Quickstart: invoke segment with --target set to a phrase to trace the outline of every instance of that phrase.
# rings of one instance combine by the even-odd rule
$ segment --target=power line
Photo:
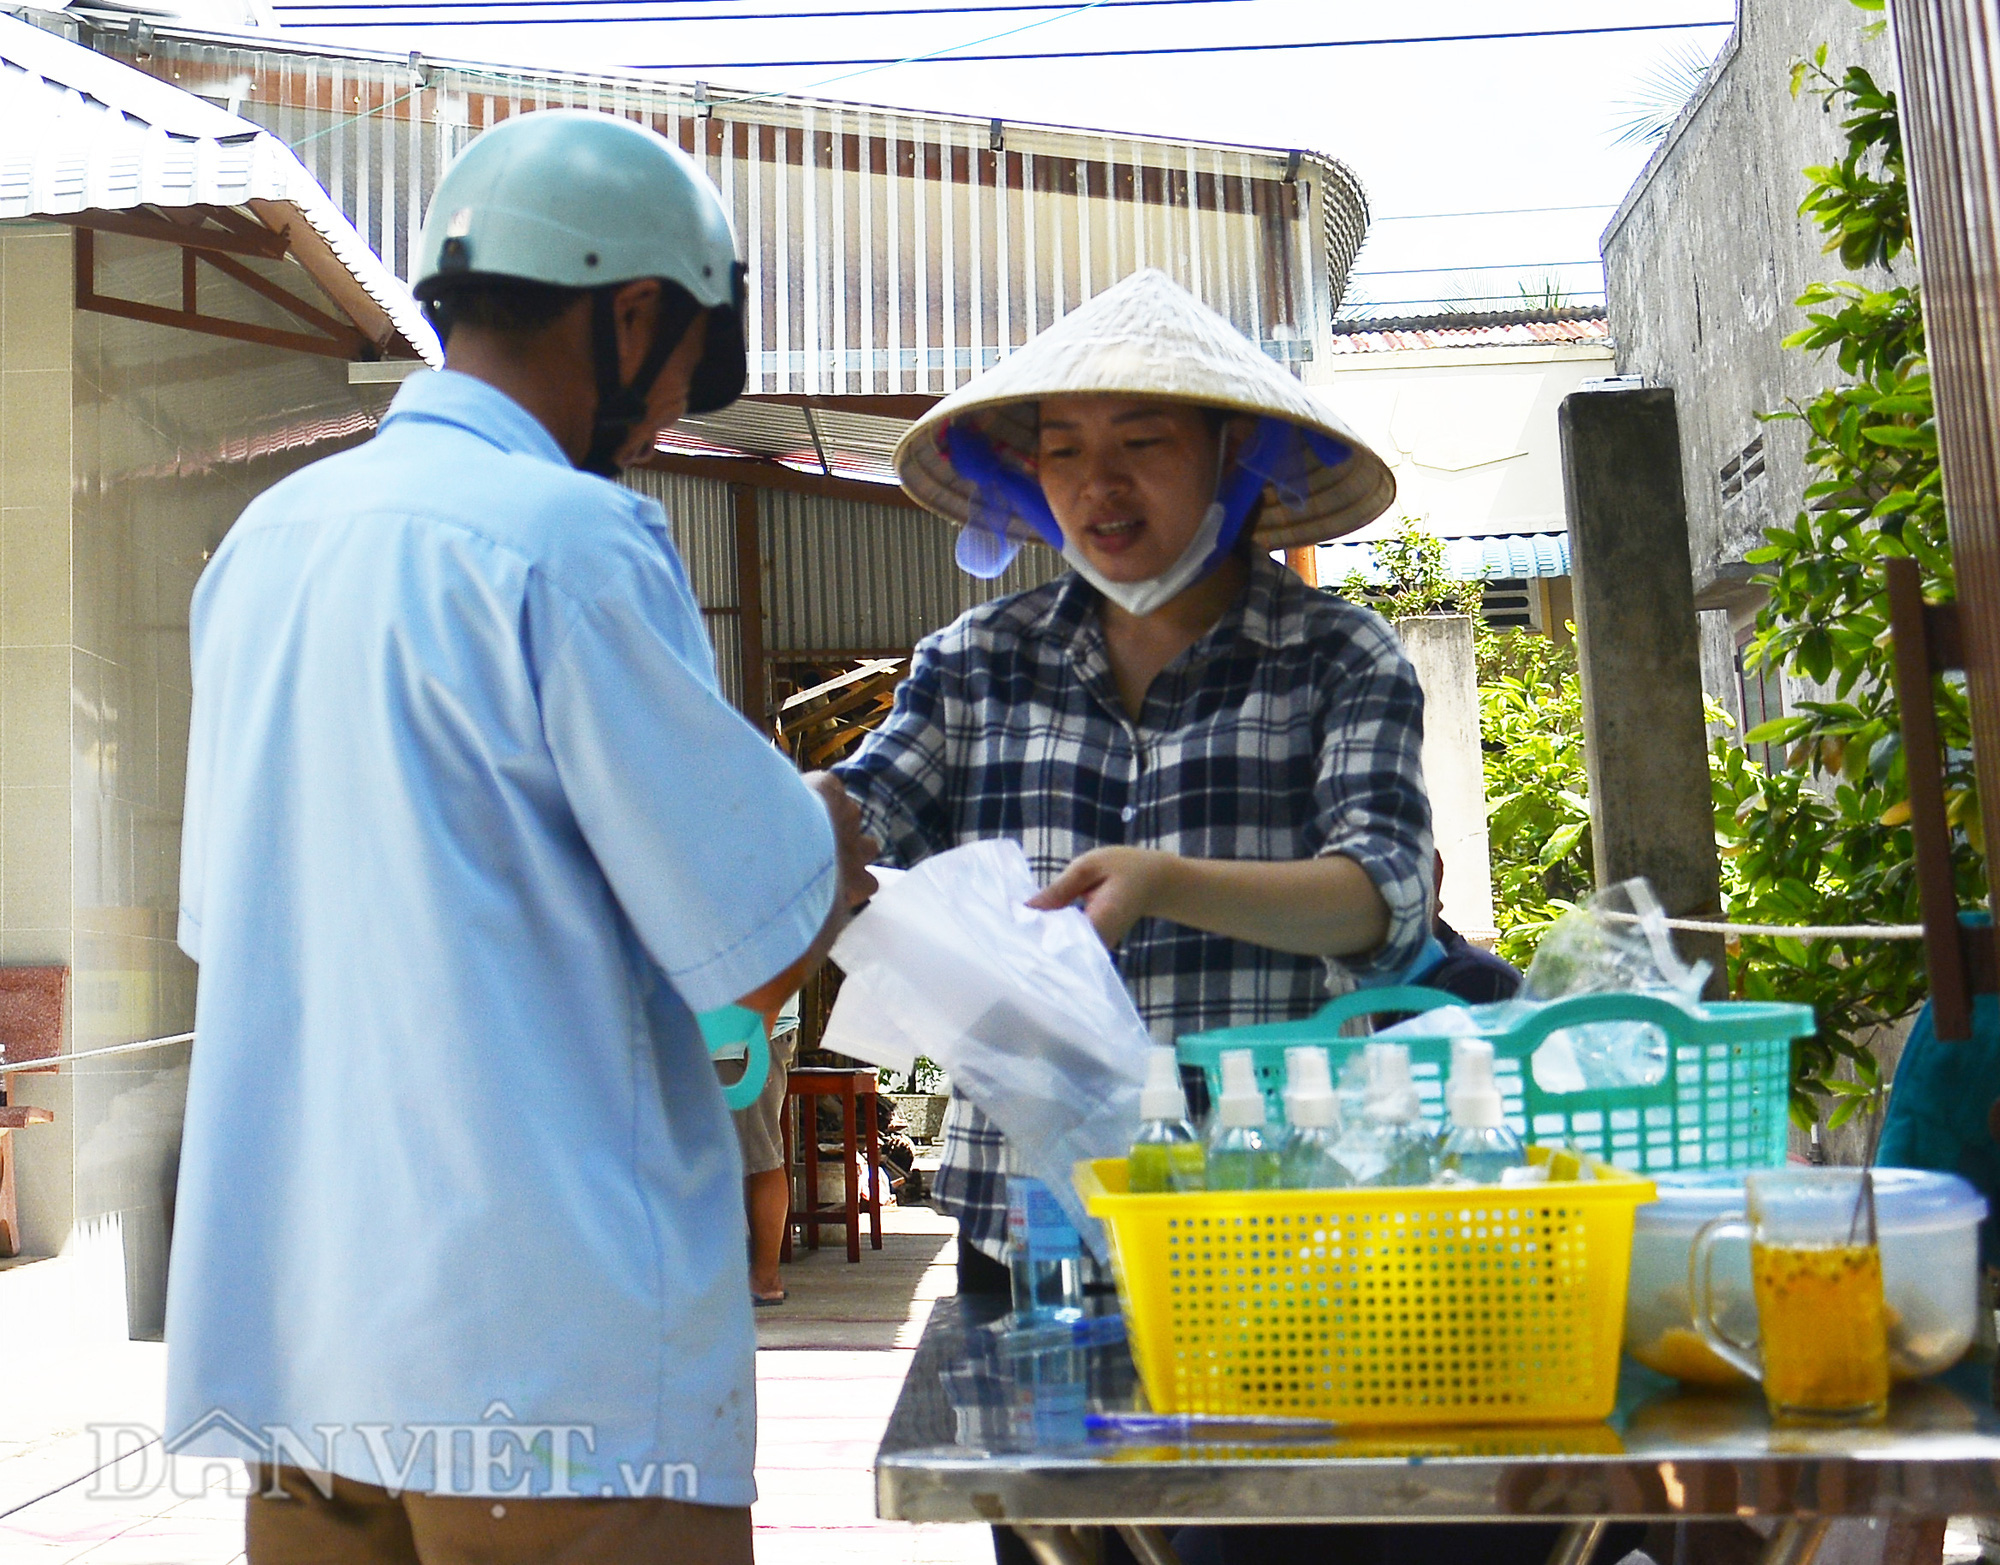
[[[1706,22],[1680,22],[1456,35],[1441,35],[1238,44],[1163,46],[1123,49],[1021,52],[978,55],[944,54],[923,57],[925,63],[984,63],[1068,59],[1106,59],[1184,55],[1234,54],[1381,46],[1493,41],[1670,31],[1734,26],[1733,18]],[[917,62],[907,57],[847,57],[758,61],[679,61],[638,65],[632,69],[685,71],[726,69],[896,65]]]
[[[1531,30],[1473,34],[1405,36],[1358,39],[1310,40],[1264,43],[1163,46],[1123,49],[1016,52],[976,55],[943,53],[917,57],[850,57],[778,60],[683,61],[648,63],[629,68],[647,70],[707,70],[899,65],[913,63],[986,63],[1070,59],[1100,59],[1299,51],[1631,34],[1734,26],[1732,18],[1712,21],[1633,24],[1586,28]],[[379,25],[482,25],[476,22],[410,20]],[[1094,4],[1068,10],[1093,10],[1118,4],[1121,0],[1097,0]],[[298,23],[302,26],[346,27],[369,23]],[[933,13],[949,17],[950,10]]]
[[[1609,202],[1567,206],[1558,206],[1472,211],[1390,215],[1372,218],[1371,223],[1487,217],[1509,215],[1529,215],[1545,213],[1614,210],[1618,203]],[[523,0],[524,4],[534,0]]]
[[[1515,270],[1526,271],[1547,268],[1590,266],[1602,266],[1602,258],[1593,258],[1589,260],[1523,263],[1489,263],[1455,266],[1385,269],[1351,272],[1352,277],[1376,277],[1500,270],[1505,271]]]
[[[1342,305],[1342,311],[1371,310],[1426,305],[1445,307],[1472,303],[1509,302],[1528,308],[1543,308],[1548,307],[1536,296],[1514,293],[1497,295],[1437,297],[1383,301],[1346,300]],[[1563,298],[1578,297],[1594,303],[1594,296],[1600,294],[1602,290],[1558,290]]]
[[[714,24],[770,20],[805,20],[907,16],[951,17],[974,14],[1067,11],[1077,9],[1073,0],[1035,0],[1031,3],[982,4],[959,7],[922,6],[909,8],[638,17],[559,17],[522,19],[529,24],[688,22]],[[272,8],[282,12],[444,10],[500,11],[518,9],[559,10],[574,7],[645,6],[656,10],[663,0],[384,0],[379,4],[368,4],[366,0],[279,0]],[[1104,0],[1096,9],[1254,3],[1254,0]],[[328,28],[381,25],[363,21],[302,21],[297,24]],[[411,19],[394,25],[477,25],[464,21]],[[670,4],[739,3],[735,0],[664,0]]]

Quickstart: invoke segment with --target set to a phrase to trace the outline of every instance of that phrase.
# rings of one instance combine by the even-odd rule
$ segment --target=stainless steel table
[[[1554,1559],[1581,1561],[1610,1519],[1779,1518],[1766,1561],[1806,1565],[1832,1518],[1928,1519],[2000,1512],[2000,1424],[1990,1362],[1968,1361],[1944,1378],[1898,1389],[1885,1426],[1819,1431],[1773,1428],[1757,1393],[1696,1395],[1627,1361],[1615,1413],[1603,1424],[1398,1433],[1370,1431],[1332,1440],[1090,1440],[1083,1427],[1085,1411],[1132,1410],[1139,1391],[1125,1346],[1007,1359],[988,1328],[1001,1306],[947,1298],[934,1309],[876,1458],[877,1510],[885,1519],[1012,1524],[1050,1565],[1079,1558],[1073,1527],[1119,1526],[1143,1561],[1171,1561],[1164,1530],[1189,1523],[1532,1520],[1570,1523]]]

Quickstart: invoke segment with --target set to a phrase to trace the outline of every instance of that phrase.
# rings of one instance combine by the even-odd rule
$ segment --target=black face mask
[[[660,312],[649,351],[630,383],[619,383],[616,328],[612,301],[620,285],[609,285],[592,291],[592,351],[598,403],[590,447],[576,466],[598,476],[615,477],[619,470],[614,459],[645,415],[647,400],[665,364],[703,309],[682,286],[662,279]],[[747,356],[743,330],[746,267],[736,262],[732,277],[732,304],[710,310],[703,354],[690,381],[689,413],[715,412],[740,397],[747,378]]]

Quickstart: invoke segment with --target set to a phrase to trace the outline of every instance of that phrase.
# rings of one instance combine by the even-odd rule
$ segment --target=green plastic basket
[[[1471,1008],[1441,992],[1412,988],[1357,990],[1302,1021],[1212,1031],[1183,1037],[1176,1046],[1182,1063],[1203,1069],[1212,1097],[1219,1095],[1223,1051],[1249,1048],[1273,1123],[1281,1123],[1286,1048],[1314,1044],[1326,1049],[1336,1078],[1349,1055],[1369,1040],[1339,1036],[1341,1025],[1357,1017],[1397,1013],[1429,1013],[1444,1005],[1467,1009],[1495,1051],[1495,1066],[1510,1125],[1531,1144],[1574,1147],[1622,1168],[1644,1171],[1781,1167],[1786,1157],[1791,1041],[1815,1031],[1813,1014],[1805,1005],[1728,1001],[1694,1007],[1642,993],[1585,995],[1546,1003],[1514,1002]],[[1668,1037],[1670,1068],[1664,1079],[1652,1086],[1553,1093],[1537,1084],[1528,1060],[1551,1032],[1596,1022],[1650,1022]],[[1441,1125],[1452,1035],[1442,1027],[1429,1037],[1415,1024],[1397,1037],[1408,1045],[1426,1121]]]

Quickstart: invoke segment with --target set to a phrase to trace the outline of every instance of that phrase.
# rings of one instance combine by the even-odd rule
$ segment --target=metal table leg
[[[1607,1520],[1599,1519],[1586,1522],[1574,1522],[1566,1525],[1548,1556],[1548,1565],[1585,1565],[1601,1540],[1609,1524]]]
[[[1016,1525],[1012,1529],[1034,1555],[1039,1565],[1089,1565],[1090,1554],[1071,1528],[1064,1526]]]
[[[1763,1552],[1759,1565],[1810,1565],[1816,1556],[1831,1524],[1831,1518],[1793,1519],[1783,1522]]]
[[[1140,1565],[1180,1565],[1179,1559],[1172,1547],[1165,1530],[1157,1525],[1137,1525],[1119,1524],[1116,1529]]]

